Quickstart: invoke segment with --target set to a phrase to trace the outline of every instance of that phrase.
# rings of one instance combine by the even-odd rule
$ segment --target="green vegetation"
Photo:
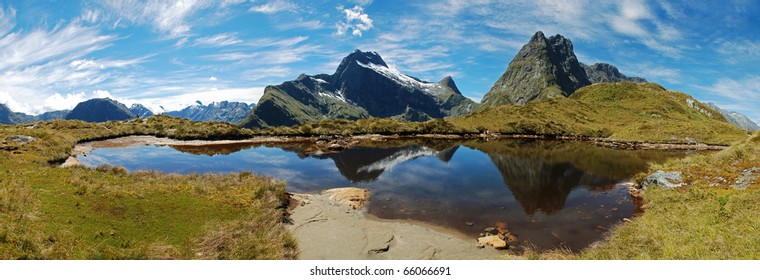
[[[700,155],[668,162],[662,165],[652,167],[650,172],[656,170],[679,171],[683,173],[685,187],[677,189],[651,188],[644,191],[645,212],[631,222],[615,228],[607,239],[582,253],[579,257],[586,259],[760,259],[760,235],[756,232],[760,226],[760,218],[757,214],[760,210],[760,172],[754,172],[754,179],[745,190],[737,190],[730,186],[738,180],[742,172],[760,167],[760,131],[747,140],[719,153],[708,155]]]
[[[335,135],[344,135],[342,136],[369,134],[392,135],[440,134],[454,134],[458,135],[479,133],[474,129],[468,129],[454,125],[449,121],[445,119],[436,119],[425,122],[407,122],[386,118],[369,118],[352,121],[343,119],[327,120],[288,127],[281,126],[259,130],[255,130],[254,133],[264,135],[281,135],[304,136]]]
[[[747,137],[748,133],[726,122],[720,114],[682,93],[669,91],[656,84],[612,83],[602,83],[583,87],[568,98],[555,98],[529,103],[524,106],[514,106],[510,105],[488,108],[475,114],[449,119],[452,124],[467,130],[475,129],[506,134],[526,134],[591,137],[601,137],[610,140],[667,143],[684,143],[695,142],[727,145]]]
[[[66,156],[75,143],[86,140],[107,138],[133,134],[165,136],[182,139],[248,138],[251,132],[224,123],[196,123],[164,116],[158,116],[144,120],[136,119],[123,122],[89,123],[78,121],[57,121],[40,123],[33,127],[17,126],[0,126],[0,140],[12,135],[30,135],[38,140],[24,145],[4,139],[0,153],[0,238],[0,259],[293,259],[296,255],[296,242],[282,225],[285,184],[269,178],[245,173],[229,175],[183,175],[142,172],[127,173],[123,168],[103,166],[96,169],[78,168],[58,168],[49,164]]]

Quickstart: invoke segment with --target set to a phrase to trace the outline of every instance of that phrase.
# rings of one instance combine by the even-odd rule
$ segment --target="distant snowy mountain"
[[[153,116],[154,114],[151,110],[144,106],[140,104],[133,104],[129,109],[130,112],[136,116],[142,118]]]
[[[736,112],[729,112],[724,110],[714,103],[709,102],[704,105],[706,105],[718,112],[729,122],[743,129],[748,130],[760,130],[760,127],[748,117],[740,113]]]
[[[254,104],[249,105],[241,102],[230,102],[228,101],[216,102],[206,105],[199,101],[196,101],[196,104],[187,107],[181,110],[167,112],[164,114],[171,116],[183,118],[195,121],[205,121],[226,122],[236,124],[241,122],[250,111],[254,108]]]

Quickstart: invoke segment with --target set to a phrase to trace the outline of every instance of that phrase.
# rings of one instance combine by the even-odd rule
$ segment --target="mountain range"
[[[615,66],[605,63],[587,65],[579,62],[574,52],[572,41],[558,34],[547,38],[541,31],[535,33],[513,58],[505,71],[485,95],[480,105],[464,97],[451,77],[446,77],[437,82],[428,82],[402,73],[394,67],[388,65],[378,53],[355,50],[343,59],[333,74],[301,75],[294,80],[267,86],[257,105],[224,101],[204,105],[200,101],[181,110],[167,112],[163,114],[198,121],[213,121],[240,123],[243,127],[260,128],[275,126],[289,126],[329,119],[391,118],[406,121],[425,121],[436,118],[456,117],[504,105],[522,106],[547,99],[569,97],[585,86],[601,83],[630,82],[640,84],[648,83],[645,78],[624,76]],[[57,111],[35,116],[12,112],[8,107],[0,104],[0,123],[22,123],[64,118],[91,121],[119,120],[136,117],[147,117],[154,114],[147,107],[135,103],[130,109],[113,99],[93,99],[81,103],[71,111]],[[727,121],[743,129],[756,130],[758,126],[744,115],[719,109],[715,104],[707,103],[708,107],[719,113]]]
[[[248,104],[240,102],[228,102],[230,101],[214,102],[205,106],[199,100],[195,104],[178,111],[165,112],[166,115],[188,119],[194,121],[205,121],[226,122],[236,124],[241,122],[251,110],[255,107],[254,104]]]
[[[256,106],[240,125],[246,127],[288,126],[327,119],[354,119],[374,117],[383,118],[391,118],[407,121],[424,121],[434,118],[462,115],[472,112],[476,103],[462,95],[451,77],[446,77],[437,83],[423,81],[417,78],[403,74],[393,67],[388,66],[381,56],[375,52],[364,52],[356,50],[342,60],[333,75],[321,74],[310,76],[303,73],[295,80],[265,88],[264,94]]]

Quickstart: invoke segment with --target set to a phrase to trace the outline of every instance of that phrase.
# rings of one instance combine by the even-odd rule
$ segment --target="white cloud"
[[[218,78],[215,76],[211,76],[209,79],[209,81],[218,81]]]
[[[90,23],[96,23],[101,17],[101,12],[98,10],[89,9],[85,9],[79,19],[80,20]]]
[[[208,0],[177,0],[173,1],[155,0],[140,1],[138,0],[107,0],[102,3],[119,17],[133,23],[151,25],[155,30],[173,38],[185,36],[191,31],[192,26],[187,20],[203,9],[210,7],[215,2]]]
[[[338,7],[345,14],[345,20],[337,23],[336,25],[337,31],[333,34],[340,36],[344,36],[349,30],[352,36],[359,37],[363,36],[363,32],[368,31],[373,28],[373,21],[368,14],[364,13],[363,7],[357,5],[352,8],[348,9],[349,8]]]
[[[283,0],[275,0],[264,4],[252,6],[249,10],[249,12],[252,12],[268,14],[273,14],[286,11],[294,11],[298,7],[293,3]]]
[[[236,33],[222,33],[211,36],[207,36],[196,39],[194,45],[201,46],[220,47],[233,45],[238,44],[242,42],[242,40],[238,39]]]
[[[78,93],[73,93],[62,95],[59,93],[55,93],[49,96],[44,100],[43,107],[43,111],[69,110],[74,108],[77,104],[86,100],[87,100],[86,94],[83,92]]]

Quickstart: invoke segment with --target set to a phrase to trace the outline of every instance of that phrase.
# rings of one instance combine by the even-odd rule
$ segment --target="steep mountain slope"
[[[28,115],[15,113],[8,107],[4,104],[0,104],[0,124],[14,124],[24,122],[28,119]]]
[[[242,123],[245,127],[289,126],[306,122],[340,118],[349,119],[356,119],[372,117],[391,118],[409,121],[424,121],[433,118],[440,118],[470,113],[475,103],[462,95],[451,77],[446,77],[438,83],[427,82],[401,73],[393,67],[389,67],[377,53],[356,50],[342,60],[333,75],[322,74],[311,76],[302,74],[296,80],[273,86],[268,86],[256,107]]]
[[[555,98],[532,102],[522,106],[508,105],[487,108],[480,112],[465,116],[449,119],[451,123],[466,128],[474,128],[507,134],[529,134],[600,137],[614,140],[671,143],[699,143],[728,144],[747,137],[747,132],[729,123],[717,112],[702,104],[686,94],[667,90],[656,84],[618,83],[600,83],[581,88],[568,98]]]
[[[66,119],[71,120],[76,119],[91,122],[102,122],[116,120],[123,120],[136,117],[134,116],[125,105],[109,98],[95,98],[97,99],[92,99],[79,103],[70,113],[66,115]]]
[[[230,101],[214,102],[204,106],[200,101],[196,101],[196,104],[187,107],[179,111],[165,112],[166,115],[188,119],[194,121],[209,121],[235,123],[236,124],[243,120],[250,111],[254,108],[253,104],[249,105],[241,102],[228,102]]]
[[[154,114],[151,110],[140,104],[133,104],[129,109],[130,112],[136,116],[142,118],[146,118],[154,115]]]
[[[720,113],[728,122],[733,124],[743,129],[748,130],[760,130],[760,127],[748,117],[740,113],[736,112],[729,112],[724,110],[714,103],[709,102],[705,104],[705,105]]]
[[[628,77],[620,73],[617,68],[609,64],[600,63],[589,66],[580,63],[574,53],[572,42],[559,34],[548,38],[540,31],[535,33],[528,43],[524,45],[510,63],[507,69],[484,97],[480,107],[484,108],[507,104],[524,105],[534,100],[540,100],[558,97],[569,96],[582,87],[593,83],[606,82],[646,82],[646,80],[636,77]]]

